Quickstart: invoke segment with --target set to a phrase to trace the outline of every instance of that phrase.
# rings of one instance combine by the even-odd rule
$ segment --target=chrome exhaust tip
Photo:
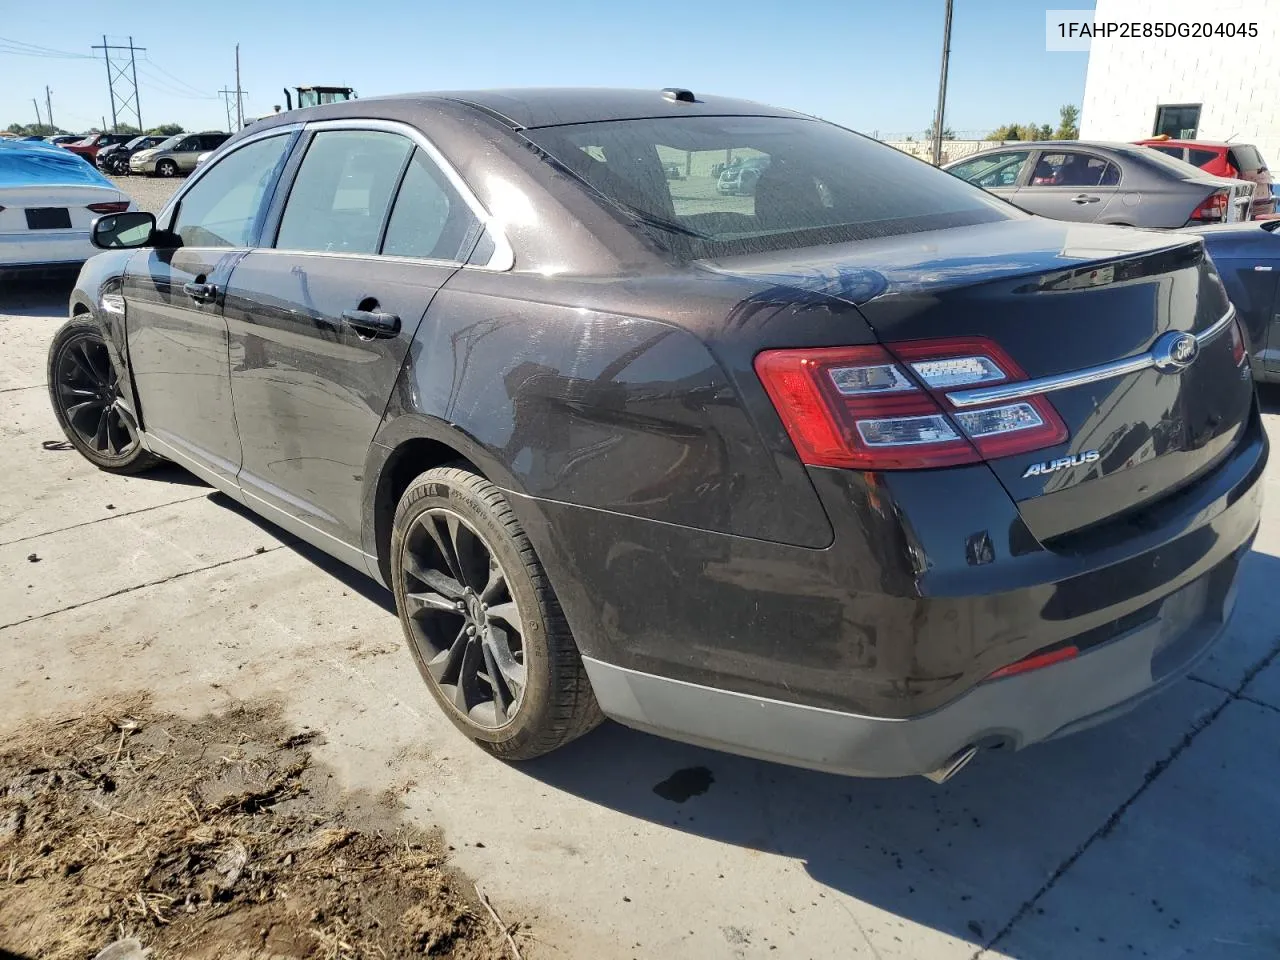
[[[942,765],[934,770],[923,774],[927,779],[937,784],[945,783],[955,775],[972,760],[979,750],[976,746],[968,746],[958,752]]]

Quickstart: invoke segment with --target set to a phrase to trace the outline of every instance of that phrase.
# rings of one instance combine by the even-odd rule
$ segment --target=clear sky
[[[190,129],[225,128],[225,109],[217,91],[234,85],[234,45],[240,43],[247,116],[269,113],[286,85],[334,83],[352,85],[361,96],[419,90],[542,85],[685,87],[701,92],[740,96],[808,112],[880,136],[922,131],[930,124],[936,98],[945,0],[595,0],[496,0],[438,3],[415,0],[292,0],[223,0],[213,3],[105,3],[100,0],[57,0],[56,4],[2,0],[9,12],[0,19],[0,125],[35,122],[34,96],[44,114],[44,86],[52,87],[54,122],[77,132],[110,117],[105,64],[99,60],[17,53],[34,47],[88,58],[92,43],[133,41],[148,50],[138,64],[143,124],[178,122]],[[1056,123],[1059,105],[1082,101],[1087,54],[1045,52],[1045,9],[1073,4],[1012,0],[955,0],[947,125],[962,135],[1012,122]],[[1094,0],[1077,0],[1076,7],[1091,8]]]

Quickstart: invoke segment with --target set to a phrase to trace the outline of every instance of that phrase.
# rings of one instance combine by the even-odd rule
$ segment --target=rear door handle
[[[349,309],[342,312],[342,320],[359,335],[371,338],[385,338],[395,336],[400,330],[400,319],[397,315],[383,312]]]
[[[183,290],[189,297],[197,302],[204,303],[208,303],[214,301],[217,296],[217,289],[216,285],[208,283],[186,282],[183,286]]]
[[[1085,204],[1099,202],[1100,197],[1081,194],[1072,198],[1072,202],[1078,204]]]

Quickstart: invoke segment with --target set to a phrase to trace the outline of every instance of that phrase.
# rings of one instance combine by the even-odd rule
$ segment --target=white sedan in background
[[[49,143],[0,141],[0,276],[19,271],[77,267],[97,252],[89,243],[91,225],[98,216],[136,210],[136,204],[83,159]]]

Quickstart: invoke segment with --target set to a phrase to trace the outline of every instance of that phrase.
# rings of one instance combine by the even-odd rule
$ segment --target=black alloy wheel
[[[401,495],[392,523],[388,577],[408,646],[432,695],[451,722],[481,747],[504,760],[523,760],[541,756],[588,732],[603,719],[576,645],[544,567],[502,491],[466,463],[432,468],[419,475]]]
[[[401,558],[401,573],[412,637],[432,678],[457,710],[483,729],[496,730],[510,722],[520,709],[527,684],[521,617],[503,569],[484,540],[466,520],[446,508],[432,508],[418,515],[406,538]]]
[[[138,473],[161,461],[142,446],[136,420],[125,403],[118,374],[106,344],[97,326],[88,320],[73,320],[64,326],[55,337],[50,349],[48,383],[55,414],[69,441],[88,459],[102,469],[122,473]]]

